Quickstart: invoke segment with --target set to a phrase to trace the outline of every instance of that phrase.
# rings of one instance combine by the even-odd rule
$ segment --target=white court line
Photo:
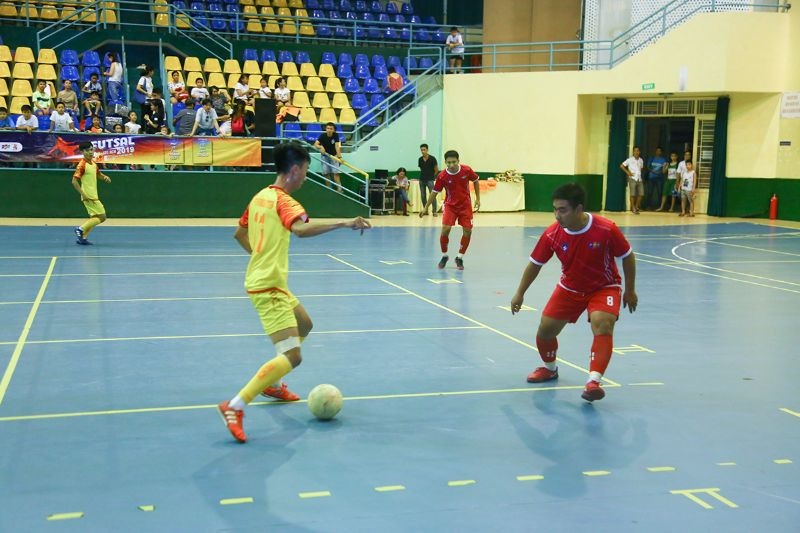
[[[111,258],[159,258],[176,257],[180,258],[185,257],[218,257],[222,258],[227,257],[237,257],[246,258],[250,257],[246,253],[224,254],[211,253],[205,254],[197,253],[199,254],[157,254],[125,255],[90,255],[58,256],[59,260],[68,259],[78,259]],[[0,260],[5,259],[49,259],[51,256],[0,256]],[[323,253],[289,253],[289,257],[300,256],[326,256],[329,254]]]
[[[198,297],[177,297],[171,298],[167,297],[155,298],[135,298],[101,299],[65,300],[43,300],[41,304],[70,304],[93,303],[120,302],[190,301],[240,299],[249,299],[249,296],[220,296]],[[298,298],[327,298],[350,297],[370,297],[393,296],[408,296],[408,293],[363,293],[341,294],[322,294],[294,295]],[[30,301],[10,301],[8,302],[0,302],[0,305],[11,305],[30,304],[34,302]]]
[[[2,403],[14,372],[20,359],[23,347],[25,345],[27,338],[40,304],[44,295],[57,259],[57,257],[52,257],[49,267],[23,328],[18,340],[16,343],[7,343],[16,345],[9,362],[0,382],[0,405]]]
[[[25,344],[53,344],[76,343],[113,342],[140,341],[165,340],[178,340],[212,338],[264,337],[265,333],[259,332],[257,333],[222,334],[187,335],[155,336],[104,338],[85,338],[29,341]],[[312,331],[311,336],[324,335],[372,333],[384,333],[430,331],[465,330],[485,329],[485,326],[444,326],[440,327],[400,328],[378,329],[343,330]],[[18,344],[14,342],[0,342],[0,346]]]
[[[242,270],[238,271],[204,271],[182,272],[134,272],[112,273],[69,273],[53,274],[52,277],[73,277],[96,276],[150,276],[165,275],[169,276],[176,275],[232,275],[230,274],[244,275],[245,271]],[[348,269],[313,269],[311,270],[291,270],[288,272],[294,274],[311,273],[350,272],[357,272],[356,270]],[[38,274],[0,274],[0,277],[41,277],[44,275]]]

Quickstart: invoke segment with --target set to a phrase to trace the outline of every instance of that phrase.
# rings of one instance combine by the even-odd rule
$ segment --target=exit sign
[[[641,85],[642,90],[654,90],[655,88],[655,83],[646,83]]]

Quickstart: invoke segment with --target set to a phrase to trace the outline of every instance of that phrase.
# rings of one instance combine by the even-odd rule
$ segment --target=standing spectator
[[[39,125],[37,117],[33,115],[31,106],[26,104],[21,107],[22,114],[17,117],[16,126],[17,130],[27,131],[29,134],[39,129]]]
[[[449,235],[453,226],[457,223],[462,227],[462,235],[459,250],[455,260],[457,270],[464,270],[463,257],[467,250],[470,243],[473,226],[473,213],[480,210],[480,196],[479,177],[469,166],[460,164],[458,151],[450,150],[444,154],[446,167],[437,177],[432,193],[419,215],[421,217],[437,194],[443,190],[447,190],[440,237],[440,246],[443,255],[438,264],[438,269],[444,269],[448,260]],[[470,181],[474,185],[475,199],[474,207],[471,201],[470,190]]]
[[[118,55],[114,52],[109,52],[107,56],[110,61],[110,65],[107,72],[105,72],[103,76],[107,76],[107,92],[106,94],[108,102],[115,104],[123,104],[122,93],[123,67],[118,60]]]
[[[639,214],[641,201],[644,194],[644,188],[642,180],[642,171],[644,167],[644,163],[640,155],[640,150],[638,146],[634,146],[632,156],[620,164],[620,168],[625,172],[628,177],[628,184],[630,197],[631,209],[634,214]]]
[[[397,193],[402,203],[402,212],[403,216],[409,216],[408,209],[410,202],[408,194],[409,182],[406,174],[407,170],[403,167],[397,169],[396,175],[391,178],[396,182],[397,189]],[[395,208],[396,215],[398,212],[397,208]]]
[[[241,74],[237,83],[234,89],[234,95],[233,97],[234,101],[242,101],[249,105],[253,105],[252,93],[253,93],[249,87],[249,74]]]
[[[194,101],[194,106],[202,105],[202,101],[210,97],[210,95],[207,88],[204,87],[204,82],[202,78],[198,77],[195,81],[195,87],[191,91],[191,97]]]
[[[450,34],[446,39],[445,43],[448,49],[450,55],[449,62],[451,73],[463,73],[462,64],[465,50],[462,36],[457,27],[453,26],[450,30]]]
[[[679,163],[677,171],[677,177],[680,181],[682,179],[683,175],[686,171],[686,163],[692,161],[692,151],[684,151],[684,159]]]
[[[13,121],[8,115],[8,110],[4,107],[0,107],[0,130],[6,130],[13,129],[16,127]]]
[[[125,132],[129,134],[139,134],[141,129],[141,125],[137,121],[138,117],[135,111],[130,111],[128,115],[129,121],[125,125]]]
[[[197,134],[201,136],[213,136],[219,129],[219,125],[216,112],[212,107],[210,98],[207,98],[202,101],[202,107],[198,109],[195,118],[195,122],[191,132],[190,136]]]
[[[73,118],[69,114],[65,112],[65,106],[63,102],[60,101],[56,103],[56,112],[51,115],[50,132],[62,132],[75,131]]]
[[[319,136],[314,145],[322,152],[322,159],[323,165],[322,174],[330,179],[331,174],[337,186],[337,189],[340,193],[342,190],[339,169],[339,162],[342,158],[341,153],[341,143],[338,134],[335,130],[335,124],[329,121],[325,127],[325,132]]]
[[[678,182],[677,180],[679,163],[678,162],[678,156],[676,152],[671,152],[670,157],[670,161],[666,167],[666,180],[664,184],[662,192],[661,205],[656,211],[664,211],[667,197],[671,198],[670,212],[672,212],[674,208],[676,198],[678,194],[677,189]]]
[[[180,111],[173,119],[173,125],[175,128],[175,134],[178,135],[185,136],[190,134],[194,125],[197,111],[191,106],[189,106]]]
[[[286,86],[286,80],[282,77],[276,80],[276,84],[274,92],[274,98],[276,102],[276,110],[279,110],[283,107],[289,104],[291,95],[290,96],[290,91]]]
[[[171,71],[171,80],[168,84],[168,88],[170,95],[170,100],[173,105],[179,102],[185,102],[189,96],[184,83],[181,79],[180,72],[178,71]]]
[[[69,80],[64,80],[63,85],[63,89],[57,93],[57,101],[62,101],[65,105],[65,110],[72,116],[74,120],[77,120],[80,111],[79,106],[78,97],[72,86],[72,82]]]
[[[612,356],[614,327],[619,318],[620,304],[627,306],[631,313],[637,309],[638,299],[635,290],[635,256],[629,243],[613,221],[584,211],[586,193],[579,184],[569,183],[557,188],[552,196],[556,222],[544,230],[530,256],[516,292],[511,301],[511,311],[514,315],[522,309],[524,294],[537,277],[543,265],[555,254],[563,265],[561,277],[542,313],[536,336],[536,346],[544,365],[535,369],[526,379],[530,384],[558,379],[557,355],[558,345],[557,337],[568,323],[575,323],[586,310],[594,339],[590,351],[589,377],[581,397],[590,402],[601,399],[606,395],[600,384]],[[616,259],[621,259],[625,277],[623,293],[622,280],[616,266]]]
[[[663,151],[661,147],[657,147],[655,155],[650,158],[648,165],[648,178],[646,183],[645,202],[646,209],[655,209],[659,203],[661,192],[664,186],[666,167],[667,163],[665,159],[662,155]]]
[[[43,80],[39,80],[37,84],[37,90],[32,93],[32,102],[34,105],[35,112],[37,116],[48,116],[51,114],[52,102],[51,96],[46,91],[47,83]]]
[[[260,81],[260,87],[257,93],[257,98],[262,99],[272,99],[272,92],[268,86],[267,79],[262,77]]]
[[[421,156],[418,161],[418,166],[420,170],[419,186],[420,188],[421,201],[423,206],[427,206],[427,195],[429,191],[432,195],[434,180],[439,172],[438,163],[435,157],[428,154],[429,146],[424,143],[420,145]],[[438,216],[437,205],[437,201],[434,194],[432,205],[432,210],[434,218]],[[426,208],[421,211],[423,216],[428,214]]]
[[[681,178],[681,188],[680,192],[681,198],[681,212],[679,216],[683,217],[684,216],[694,217],[694,204],[696,184],[696,179],[692,161],[684,161],[685,170]],[[685,208],[688,201],[688,210]]]
[[[143,64],[140,69],[141,76],[137,83],[134,93],[134,101],[140,104],[140,109],[140,110],[144,116],[144,111],[141,107],[145,105],[148,99],[152,97],[154,86],[152,79],[153,72],[153,68]]]
[[[100,82],[97,74],[93,73],[90,77],[90,80],[85,83],[82,90],[85,97],[90,96],[92,92],[102,93],[102,86]]]

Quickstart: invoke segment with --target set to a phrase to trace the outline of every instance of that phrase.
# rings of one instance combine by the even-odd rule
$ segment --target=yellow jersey
[[[248,229],[248,239],[252,251],[245,278],[245,288],[249,294],[273,290],[288,291],[288,254],[292,223],[299,219],[307,223],[308,218],[303,206],[282,189],[275,186],[269,186],[255,195],[240,219],[239,226]]]
[[[81,188],[85,196],[95,200],[99,200],[97,189],[97,179],[99,172],[98,164],[93,160],[90,162],[83,159],[77,164],[73,177],[74,178],[79,180],[81,184]]]

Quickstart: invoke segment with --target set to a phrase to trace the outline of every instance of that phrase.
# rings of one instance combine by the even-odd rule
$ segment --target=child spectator
[[[62,132],[75,131],[73,118],[69,114],[65,112],[65,106],[63,102],[60,101],[56,103],[56,111],[51,115],[51,119],[49,131]]]
[[[98,94],[102,93],[102,85],[100,84],[98,74],[93,73],[90,77],[90,80],[85,83],[83,87],[83,92],[86,97],[92,94],[90,93],[97,92]]]
[[[8,110],[4,107],[0,107],[0,130],[14,129],[15,125],[11,118],[8,115]]]
[[[195,81],[196,86],[191,90],[191,97],[194,101],[194,105],[202,105],[202,101],[210,97],[208,90],[204,86],[204,82],[202,78],[198,77]]]
[[[286,86],[286,80],[283,78],[279,78],[276,82],[274,93],[274,98],[276,101],[276,111],[283,107],[289,104],[290,100],[290,90]]]
[[[93,134],[98,133],[105,133],[104,125],[102,119],[98,114],[95,114],[90,117],[90,126],[86,131]]]
[[[249,74],[241,74],[237,84],[236,85],[234,91],[234,101],[242,101],[249,105],[253,105],[252,95],[253,91],[249,88]]]
[[[102,114],[102,103],[100,99],[100,93],[96,91],[91,93],[90,98],[84,101],[85,116],[90,116],[94,114]]]
[[[37,116],[47,116],[51,115],[52,101],[51,97],[46,90],[47,84],[44,80],[39,80],[37,84],[37,90],[32,95],[32,100],[35,110]]]
[[[694,203],[696,183],[695,172],[691,161],[685,161],[684,164],[686,169],[681,179],[681,212],[679,216],[683,217],[684,216],[694,217]],[[687,201],[689,205],[688,212],[686,209],[686,205]]]
[[[171,80],[168,84],[168,88],[170,95],[170,100],[173,105],[179,102],[185,102],[189,96],[184,83],[181,79],[179,71],[172,71],[171,76]]]
[[[128,115],[129,121],[125,125],[125,132],[129,134],[139,134],[141,127],[141,125],[137,123],[137,116],[136,112],[132,111]]]
[[[267,83],[267,79],[262,77],[260,81],[260,87],[257,93],[257,98],[264,99],[272,99],[272,92],[269,88]]]
[[[671,197],[670,213],[674,209],[676,197],[678,196],[677,187],[679,183],[677,179],[678,175],[678,156],[676,152],[671,152],[670,157],[670,161],[667,165],[667,178],[662,191],[661,206],[655,211],[664,211],[667,197]]]
[[[463,73],[462,64],[465,50],[462,36],[457,27],[453,26],[450,30],[450,35],[448,35],[445,42],[450,56],[449,58],[450,72],[454,74],[457,73]]]
[[[16,125],[17,130],[27,131],[29,134],[38,129],[39,125],[37,117],[33,115],[33,112],[31,106],[26,104],[21,107],[22,114],[17,118]]]

